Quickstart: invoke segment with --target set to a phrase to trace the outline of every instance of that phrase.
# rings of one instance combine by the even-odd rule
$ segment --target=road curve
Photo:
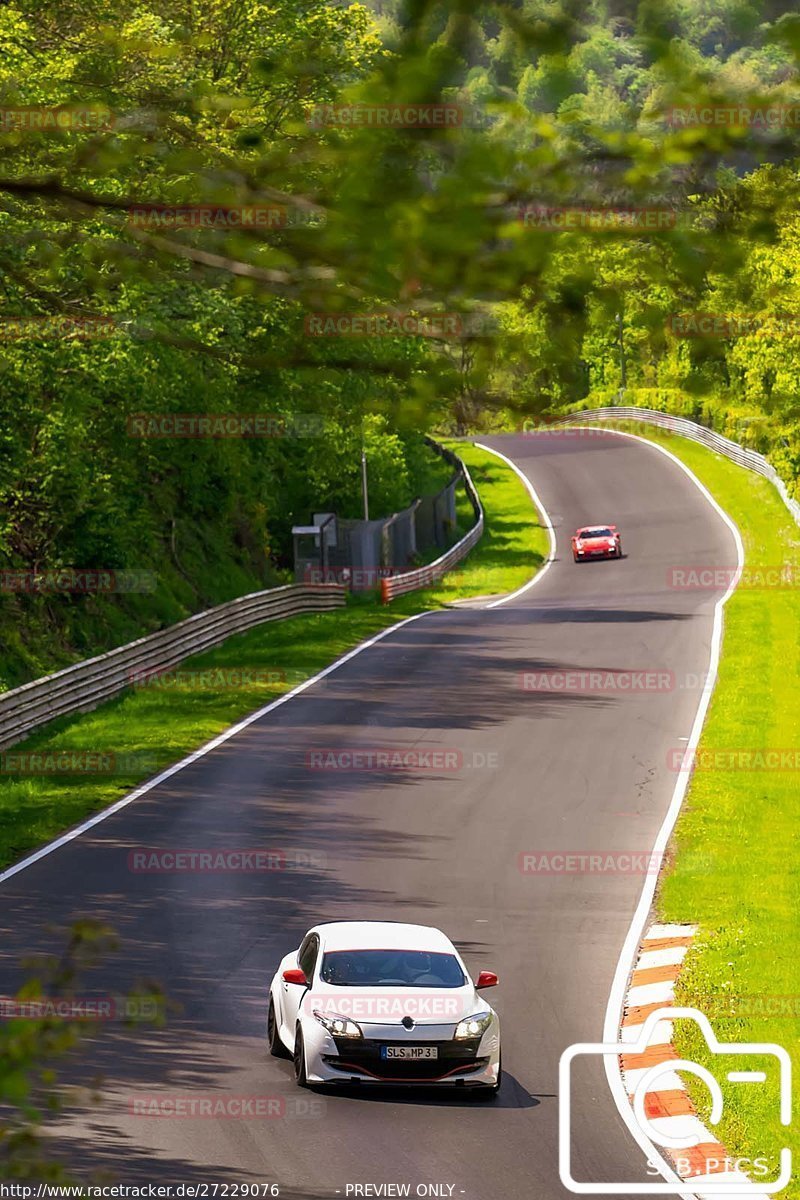
[[[501,608],[442,610],[411,622],[121,811],[9,880],[2,889],[2,995],[14,988],[20,956],[59,945],[53,930],[87,914],[110,922],[122,936],[122,952],[93,972],[87,990],[119,992],[141,976],[159,979],[183,1010],[162,1029],[129,1033],[110,1023],[73,1066],[76,1082],[104,1075],[100,1105],[69,1108],[52,1132],[53,1148],[83,1181],[102,1168],[128,1183],[259,1181],[279,1184],[284,1197],[335,1197],[356,1184],[445,1185],[441,1194],[478,1200],[564,1196],[557,1167],[557,1068],[560,1052],[573,1041],[599,1039],[614,968],[643,883],[641,873],[525,873],[519,854],[647,851],[653,845],[676,781],[668,756],[689,735],[709,654],[716,592],[676,590],[668,585],[669,566],[736,566],[736,549],[730,530],[679,467],[647,444],[592,430],[591,435],[557,434],[489,439],[530,477],[555,525],[558,557],[539,584]],[[315,921],[338,918],[400,919],[440,925],[458,944],[472,970],[496,969],[502,984],[492,997],[503,1022],[505,1082],[498,1102],[483,1106],[461,1096],[358,1093],[313,1098],[299,1110],[289,1064],[269,1058],[263,1041],[266,983],[279,960]],[[587,1180],[643,1179],[643,1163],[598,1071],[578,1081],[574,1118],[575,1171]],[[277,847],[316,855],[313,868],[254,874],[147,874],[128,871],[127,853],[138,846],[183,849]],[[132,1115],[133,1099],[166,1094],[279,1096],[287,1103],[272,1120],[156,1118]],[[455,770],[311,770],[307,754],[316,748],[455,749],[463,758]],[[673,682],[656,691],[523,690],[521,675],[570,671],[657,672]],[[623,530],[625,559],[573,565],[567,539],[577,525],[610,520]]]

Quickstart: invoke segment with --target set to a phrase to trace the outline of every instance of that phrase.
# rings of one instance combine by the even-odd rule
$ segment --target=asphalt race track
[[[95,972],[86,990],[120,992],[141,976],[158,979],[183,1009],[162,1028],[129,1032],[110,1022],[73,1067],[76,1083],[103,1076],[100,1105],[71,1108],[53,1132],[54,1147],[83,1181],[102,1168],[126,1183],[266,1182],[279,1184],[284,1197],[333,1197],[355,1184],[446,1185],[441,1194],[488,1200],[564,1197],[557,1164],[557,1069],[560,1052],[573,1041],[600,1040],[611,979],[643,882],[642,872],[524,873],[519,854],[647,851],[653,844],[676,782],[670,754],[689,734],[707,661],[716,593],[668,587],[670,566],[736,566],[736,549],[728,527],[679,468],[647,444],[593,431],[591,438],[552,434],[491,439],[530,476],[557,529],[557,559],[540,583],[503,607],[442,610],[413,621],[103,823],[7,881],[3,888],[3,996],[15,988],[19,958],[61,944],[52,929],[88,915],[107,921],[121,933],[122,951]],[[463,1094],[353,1091],[330,1096],[297,1091],[289,1063],[269,1058],[264,1041],[266,987],[278,962],[319,919],[401,919],[439,925],[457,942],[473,972],[497,970],[501,986],[487,995],[503,1020],[504,1085],[495,1104],[479,1104]],[[642,1156],[618,1115],[601,1072],[589,1072],[575,1095],[575,1168],[585,1180],[645,1179]],[[195,849],[272,847],[311,855],[310,867],[261,873],[146,874],[128,870],[127,853],[137,847]],[[134,1116],[134,1098],[168,1093],[279,1097],[273,1119],[183,1119]],[[462,752],[457,770],[310,770],[308,753],[322,749],[392,748]],[[574,670],[673,672],[674,684],[660,691],[523,691],[520,674]],[[623,560],[574,565],[568,543],[575,526],[597,521],[615,522],[623,533]]]

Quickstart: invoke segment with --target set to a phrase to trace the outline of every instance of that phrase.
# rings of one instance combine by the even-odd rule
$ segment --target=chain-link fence
[[[378,588],[382,579],[404,572],[431,549],[446,549],[452,542],[457,526],[457,488],[464,485],[464,474],[459,460],[447,455],[438,444],[429,439],[429,446],[454,466],[454,473],[448,484],[435,494],[418,498],[407,508],[384,518],[369,521],[342,519],[331,513],[316,513],[312,525],[293,528],[295,581],[307,583],[344,583],[355,591]]]

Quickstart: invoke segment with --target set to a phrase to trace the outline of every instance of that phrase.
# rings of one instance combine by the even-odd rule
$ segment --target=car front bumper
[[[500,1046],[499,1031],[493,1024],[480,1039],[455,1040],[450,1036],[436,1037],[417,1026],[411,1037],[399,1037],[396,1029],[386,1032],[385,1036],[357,1039],[335,1039],[320,1027],[322,1038],[317,1038],[315,1031],[304,1032],[307,1062],[307,1078],[310,1083],[333,1084],[364,1084],[397,1086],[492,1087],[497,1083],[500,1067]],[[437,1059],[384,1059],[381,1054],[382,1046],[436,1046],[438,1053]]]

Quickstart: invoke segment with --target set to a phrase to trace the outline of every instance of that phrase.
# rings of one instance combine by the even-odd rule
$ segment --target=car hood
[[[306,992],[301,1003],[303,1011],[309,1015],[316,1011],[348,1017],[359,1023],[401,1024],[404,1017],[413,1019],[415,1025],[439,1025],[456,1023],[480,1011],[487,1011],[490,1007],[478,994],[471,983],[461,988],[424,988],[391,986],[373,987],[345,987],[321,984],[315,984]]]

